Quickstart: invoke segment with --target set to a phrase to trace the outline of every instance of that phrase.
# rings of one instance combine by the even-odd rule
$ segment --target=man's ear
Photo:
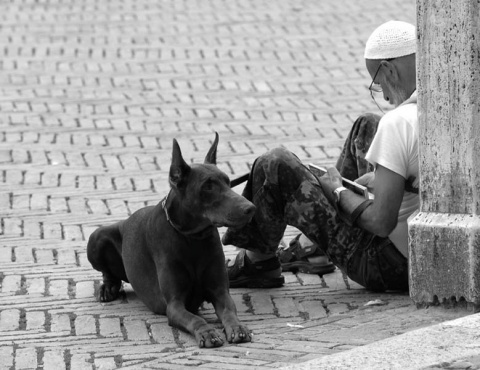
[[[217,132],[215,132],[215,137],[214,141],[205,158],[204,163],[207,164],[212,164],[216,165],[216,162],[217,148],[219,140],[219,136]]]
[[[399,71],[397,67],[392,61],[383,60],[382,59],[381,64],[384,69],[384,74],[388,79],[388,80],[392,82],[397,83],[399,79]]]
[[[189,165],[184,161],[180,148],[176,139],[173,139],[172,156],[172,160],[170,168],[169,177],[169,181],[171,186],[176,188],[180,188],[184,183],[191,169]]]

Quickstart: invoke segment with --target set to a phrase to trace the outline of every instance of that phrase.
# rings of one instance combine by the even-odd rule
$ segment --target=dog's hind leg
[[[115,224],[107,227],[101,227],[94,232],[90,237],[87,247],[87,256],[94,269],[103,273],[103,283],[100,288],[99,295],[100,302],[107,302],[112,301],[118,298],[122,287],[122,280],[128,282],[121,253],[122,245],[122,238],[119,229],[119,224]]]

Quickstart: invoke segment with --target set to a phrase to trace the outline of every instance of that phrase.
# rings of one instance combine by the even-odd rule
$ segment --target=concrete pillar
[[[420,211],[409,220],[410,295],[415,303],[427,303],[455,299],[470,302],[478,309],[480,302],[480,0],[417,0],[417,78],[419,123]]]

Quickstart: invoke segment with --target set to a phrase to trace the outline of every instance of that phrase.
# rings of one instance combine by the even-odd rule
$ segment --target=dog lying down
[[[222,226],[243,226],[254,216],[255,205],[231,189],[228,176],[215,166],[219,134],[215,133],[215,139],[206,156],[204,163],[188,165],[183,158],[177,140],[173,140],[172,160],[169,174],[170,192],[158,205],[143,208],[135,212],[127,219],[109,226],[103,226],[94,231],[88,241],[87,254],[92,267],[103,273],[103,283],[100,289],[99,298],[103,303],[117,299],[123,282],[130,282],[136,294],[151,311],[168,317],[169,325],[181,329],[194,335],[199,347],[217,347],[223,345],[223,339],[213,326],[197,315],[199,306],[205,301],[213,303],[216,314],[223,325],[227,340],[231,343],[249,342],[252,338],[249,330],[239,322],[235,305],[229,293],[224,254],[217,227]]]

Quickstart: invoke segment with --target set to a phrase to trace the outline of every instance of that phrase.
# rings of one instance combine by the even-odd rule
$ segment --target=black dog
[[[247,328],[241,325],[237,317],[236,308],[228,290],[228,279],[225,266],[225,259],[217,228],[219,226],[240,226],[246,224],[253,216],[256,206],[230,189],[229,177],[215,166],[218,138],[216,133],[215,140],[206,156],[204,164],[194,164],[190,166],[184,161],[177,141],[173,139],[173,150],[169,178],[171,188],[169,193],[158,205],[142,208],[125,220],[109,226],[99,228],[90,236],[87,248],[88,259],[94,268],[103,273],[103,283],[100,289],[100,301],[107,302],[117,298],[123,281],[130,282],[137,295],[153,312],[167,316],[170,325],[184,330],[194,335],[200,347],[215,347],[223,345],[223,340],[214,327],[196,314],[203,301],[211,302],[224,327],[227,340],[234,343],[251,341],[251,336]]]

